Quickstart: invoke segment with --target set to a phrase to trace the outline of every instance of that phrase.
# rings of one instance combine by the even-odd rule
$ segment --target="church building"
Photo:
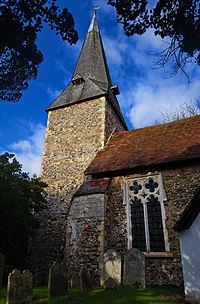
[[[89,268],[95,282],[99,286],[101,275],[100,266],[102,257],[108,249],[114,249],[122,256],[129,248],[137,248],[145,255],[145,268],[146,284],[165,284],[183,285],[183,279],[179,239],[179,235],[174,227],[185,208],[195,195],[199,188],[200,172],[200,115],[168,123],[129,131],[126,124],[116,97],[119,93],[118,85],[113,85],[111,80],[95,12],[92,19],[70,83],[51,105],[47,108],[48,118],[41,170],[41,178],[48,184],[48,198],[49,208],[39,215],[40,227],[36,232],[32,244],[32,265],[35,276],[40,282],[45,282],[49,267],[54,261],[65,261],[74,283],[82,267]]]

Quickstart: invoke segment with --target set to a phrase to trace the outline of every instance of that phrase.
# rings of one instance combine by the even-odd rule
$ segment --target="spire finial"
[[[96,12],[100,7],[96,5],[94,7],[94,14],[96,17]]]
[[[94,11],[91,23],[89,28],[88,31],[89,32],[94,30],[95,31],[99,31],[98,25],[96,17],[96,10],[100,8],[99,7],[95,5],[94,7]]]

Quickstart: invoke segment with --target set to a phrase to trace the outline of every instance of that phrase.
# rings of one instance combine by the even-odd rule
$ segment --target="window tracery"
[[[149,174],[145,176],[132,178],[130,177],[125,179],[125,202],[127,211],[128,223],[128,248],[138,248],[144,252],[151,252],[149,251],[158,252],[169,251],[168,239],[165,221],[165,212],[164,205],[165,195],[163,187],[161,174]]]

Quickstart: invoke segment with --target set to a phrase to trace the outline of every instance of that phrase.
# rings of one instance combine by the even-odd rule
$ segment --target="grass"
[[[134,288],[121,288],[117,290],[112,290],[94,289],[93,291],[84,293],[79,291],[79,289],[68,289],[68,295],[62,297],[58,297],[49,299],[47,295],[48,292],[46,287],[42,287],[34,288],[33,293],[33,304],[97,304],[133,304],[131,303],[140,304],[166,304],[185,303],[183,294],[181,290],[177,288],[173,287],[158,286],[156,287],[147,287],[146,289]],[[6,300],[6,290],[2,289],[0,296],[0,304],[5,304]]]

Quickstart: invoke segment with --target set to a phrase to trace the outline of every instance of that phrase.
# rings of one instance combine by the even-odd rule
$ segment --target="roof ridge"
[[[183,118],[168,122],[157,124],[149,126],[142,127],[133,129],[131,130],[125,131],[121,131],[114,134],[113,138],[118,136],[122,134],[126,134],[139,131],[139,130],[143,130],[147,129],[156,128],[160,126],[167,126],[172,124],[176,124],[183,123],[187,121],[193,120],[195,121],[198,117],[200,120],[200,114],[196,114],[198,115],[195,115]]]

